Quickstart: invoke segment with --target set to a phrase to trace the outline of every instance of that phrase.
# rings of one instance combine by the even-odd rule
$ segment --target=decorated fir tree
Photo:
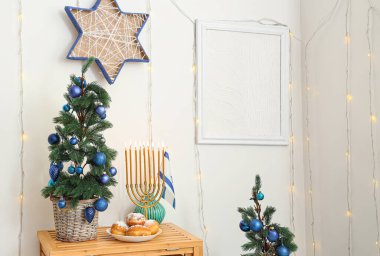
[[[297,246],[294,242],[294,234],[286,227],[282,227],[278,224],[272,222],[272,217],[276,210],[273,206],[267,206],[262,213],[262,207],[260,201],[264,200],[264,195],[261,191],[261,179],[259,175],[257,175],[255,181],[255,185],[252,189],[252,197],[250,200],[254,200],[254,207],[251,206],[247,208],[238,208],[238,210],[241,214],[242,220],[240,223],[240,229],[245,232],[249,242],[248,242],[241,246],[244,251],[253,251],[242,255],[245,256],[271,256],[275,255],[282,256],[289,256],[291,252],[295,252],[297,250]]]
[[[48,138],[50,154],[49,158],[51,162],[49,172],[51,179],[46,187],[42,189],[42,195],[46,198],[50,197],[55,198],[59,198],[58,205],[61,209],[67,207],[66,202],[69,201],[71,208],[75,208],[80,200],[97,199],[93,208],[86,209],[86,217],[87,221],[91,222],[95,211],[104,211],[108,206],[109,199],[113,196],[108,187],[116,185],[116,180],[112,177],[116,175],[117,169],[111,166],[111,161],[115,159],[117,152],[106,145],[106,141],[102,134],[105,130],[112,127],[112,124],[106,120],[106,108],[108,108],[111,100],[109,94],[95,82],[87,83],[85,76],[86,72],[94,61],[94,58],[90,58],[83,66],[81,76],[72,75],[70,83],[68,87],[68,91],[64,96],[67,102],[54,120],[56,133],[51,134]],[[64,171],[64,163],[68,163]]]

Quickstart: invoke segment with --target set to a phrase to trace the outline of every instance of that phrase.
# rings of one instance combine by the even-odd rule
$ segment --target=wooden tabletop
[[[179,254],[200,255],[203,245],[202,240],[192,235],[186,231],[171,223],[164,223],[166,224],[161,224],[162,234],[150,241],[139,243],[129,243],[121,242],[116,240],[106,233],[107,226],[98,228],[98,235],[96,240],[84,242],[69,243],[55,240],[55,231],[38,231],[38,236],[41,246],[41,255],[50,256],[62,256],[66,255],[75,256],[104,255],[119,255],[119,253],[123,255],[148,255],[144,252],[155,251],[162,251],[162,254],[151,254],[154,255],[174,255]]]

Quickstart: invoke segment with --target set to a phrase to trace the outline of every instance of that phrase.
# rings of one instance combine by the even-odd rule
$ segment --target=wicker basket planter
[[[60,241],[69,242],[79,242],[92,240],[96,239],[97,235],[98,219],[98,213],[96,210],[95,216],[93,220],[90,224],[86,221],[84,212],[86,207],[92,206],[97,199],[85,200],[80,201],[76,208],[70,208],[70,201],[67,201],[67,206],[63,209],[59,209],[57,205],[59,198],[51,198],[53,205],[54,214],[54,218],[56,233],[56,239]]]

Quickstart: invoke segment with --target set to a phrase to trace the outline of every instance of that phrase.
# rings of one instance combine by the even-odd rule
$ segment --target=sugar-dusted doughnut
[[[154,220],[148,220],[146,221],[144,226],[148,228],[151,232],[152,235],[156,234],[159,231],[160,227],[158,222]]]
[[[124,221],[119,221],[115,223],[114,223],[111,228],[111,233],[117,235],[126,235],[127,228],[128,228]]]
[[[134,225],[127,230],[126,235],[129,236],[149,236],[151,235],[151,231],[147,227],[139,225]]]
[[[131,213],[127,215],[126,222],[129,227],[136,225],[140,225],[143,226],[145,224],[145,220],[146,220],[144,215],[139,213]]]

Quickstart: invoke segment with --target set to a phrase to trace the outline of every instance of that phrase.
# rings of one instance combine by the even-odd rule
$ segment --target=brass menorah
[[[165,151],[164,147],[160,148],[154,148],[156,147],[141,145],[143,146],[131,146],[125,148],[126,178],[126,189],[129,197],[134,204],[144,209],[144,214],[147,219],[148,217],[148,209],[156,205],[162,197],[165,186],[165,164],[164,157]],[[162,177],[160,173],[162,170]]]

